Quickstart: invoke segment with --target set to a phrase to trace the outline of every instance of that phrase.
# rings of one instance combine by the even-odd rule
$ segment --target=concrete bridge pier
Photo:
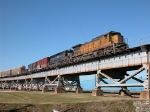
[[[92,92],[92,96],[103,96],[103,91],[99,89],[94,89]]]
[[[48,92],[48,88],[49,87],[46,86],[42,87],[42,93]]]
[[[145,91],[141,91],[140,94],[140,99],[142,99],[149,100],[150,98],[150,90],[143,90]]]

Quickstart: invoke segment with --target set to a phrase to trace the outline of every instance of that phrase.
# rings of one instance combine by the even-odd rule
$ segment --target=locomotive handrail
[[[128,41],[128,44],[130,48],[131,48],[143,45],[148,44],[150,43],[150,36],[147,37],[143,38],[142,38],[132,41]]]

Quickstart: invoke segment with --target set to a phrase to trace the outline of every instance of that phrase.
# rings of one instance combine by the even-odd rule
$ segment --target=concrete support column
[[[42,89],[42,91],[43,93],[48,92],[48,87],[46,86],[45,85]]]
[[[141,91],[140,94],[140,99],[142,99],[149,100],[150,98],[150,90],[143,90],[145,91]]]
[[[83,93],[83,89],[81,87],[77,87],[76,89],[76,93]]]
[[[62,93],[63,93],[62,88],[63,87],[56,87],[54,92],[55,94]]]
[[[99,89],[96,89],[92,91],[92,96],[103,96],[103,91]]]

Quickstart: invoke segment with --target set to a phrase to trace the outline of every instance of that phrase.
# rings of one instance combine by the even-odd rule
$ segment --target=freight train
[[[20,75],[25,75],[37,72],[40,72],[44,70],[55,69],[63,67],[63,66],[67,66],[72,64],[79,63],[84,61],[96,59],[113,54],[115,54],[119,52],[122,52],[128,49],[128,46],[120,32],[111,31],[107,33],[92,39],[92,40],[83,44],[79,44],[72,47],[72,50],[66,50],[58,53],[52,56],[43,58],[43,59],[37,61],[28,65],[28,69],[25,68],[25,66],[20,66],[20,67],[0,72],[0,77],[4,77]]]

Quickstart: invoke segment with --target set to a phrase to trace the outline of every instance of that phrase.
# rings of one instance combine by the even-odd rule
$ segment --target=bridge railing
[[[149,44],[150,44],[150,35],[149,37],[143,38],[138,39],[133,41],[129,41],[127,42],[129,46],[129,48],[131,48],[144,45]]]

